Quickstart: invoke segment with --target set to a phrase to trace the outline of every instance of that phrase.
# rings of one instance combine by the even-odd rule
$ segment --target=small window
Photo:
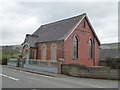
[[[42,60],[46,60],[46,46],[43,46],[42,49]]]
[[[57,56],[57,50],[55,45],[53,45],[51,49],[52,53],[51,51],[52,55],[51,58],[52,60],[56,60]]]
[[[36,59],[36,51],[33,51],[31,54],[31,59]]]
[[[33,58],[36,59],[36,51],[34,51]]]
[[[34,51],[33,51],[31,56],[32,58],[33,60],[34,58]]]
[[[86,22],[84,20],[83,24],[83,28],[87,27],[86,26]]]

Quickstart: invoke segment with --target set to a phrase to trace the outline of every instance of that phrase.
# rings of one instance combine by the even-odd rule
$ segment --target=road
[[[2,74],[1,72],[0,76],[2,76],[2,88],[118,88],[118,81],[112,80],[95,79],[85,78],[72,77],[64,75],[59,75],[56,77],[47,76],[43,75],[35,74],[26,72],[13,69],[3,67],[2,70]]]

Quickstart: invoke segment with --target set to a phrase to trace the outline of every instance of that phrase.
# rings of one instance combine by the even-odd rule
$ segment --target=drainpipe
[[[65,42],[63,40],[62,47],[62,57],[64,60],[65,48],[65,43],[64,45]]]
[[[95,67],[95,48],[96,50],[95,43],[95,38],[94,40],[94,52],[93,56],[94,54],[93,64]]]

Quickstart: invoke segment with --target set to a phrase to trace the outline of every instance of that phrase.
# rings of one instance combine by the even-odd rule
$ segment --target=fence
[[[53,66],[51,67],[57,67],[58,66],[57,61],[53,60],[35,60],[29,59],[28,63],[31,65],[36,65],[47,66],[51,66],[49,67]],[[8,63],[17,63],[17,60],[8,60]],[[21,62],[23,60],[18,60]]]
[[[7,62],[7,65],[17,66],[17,60],[13,60],[11,59],[10,61],[10,58]]]
[[[36,60],[30,59],[29,58],[28,63],[27,65],[24,60],[24,63],[23,60],[18,60],[20,61],[16,60],[8,60],[8,65],[17,66],[24,68],[27,68],[37,70],[38,70],[42,71],[40,70],[44,71],[53,72],[57,73],[58,71],[58,62],[53,60]],[[19,64],[19,65],[16,64],[20,63]]]
[[[55,67],[59,66],[57,64],[57,61],[53,60],[34,60],[30,59],[29,62],[30,65],[37,65],[44,66]]]
[[[16,63],[18,61],[16,60],[8,60],[8,63]]]

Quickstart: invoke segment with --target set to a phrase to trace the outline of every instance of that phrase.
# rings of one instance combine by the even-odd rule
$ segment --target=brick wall
[[[111,69],[108,67],[85,67],[83,68],[79,65],[66,64],[62,64],[61,69],[61,73],[64,74],[72,76],[82,77],[95,78],[110,79],[118,79],[118,77],[120,73],[119,74],[120,70],[119,68],[119,70],[115,69]],[[120,77],[119,78],[120,80]]]
[[[45,44],[46,48],[46,60],[51,60],[51,54],[52,56],[51,50],[51,46],[54,45],[56,46],[57,51],[57,55],[56,59],[58,60],[59,58],[63,58],[63,53],[62,55],[63,51],[63,41],[58,41],[56,42],[52,42],[40,43],[38,44],[38,48],[37,59],[40,59],[41,61],[42,57],[42,46],[44,46]]]

